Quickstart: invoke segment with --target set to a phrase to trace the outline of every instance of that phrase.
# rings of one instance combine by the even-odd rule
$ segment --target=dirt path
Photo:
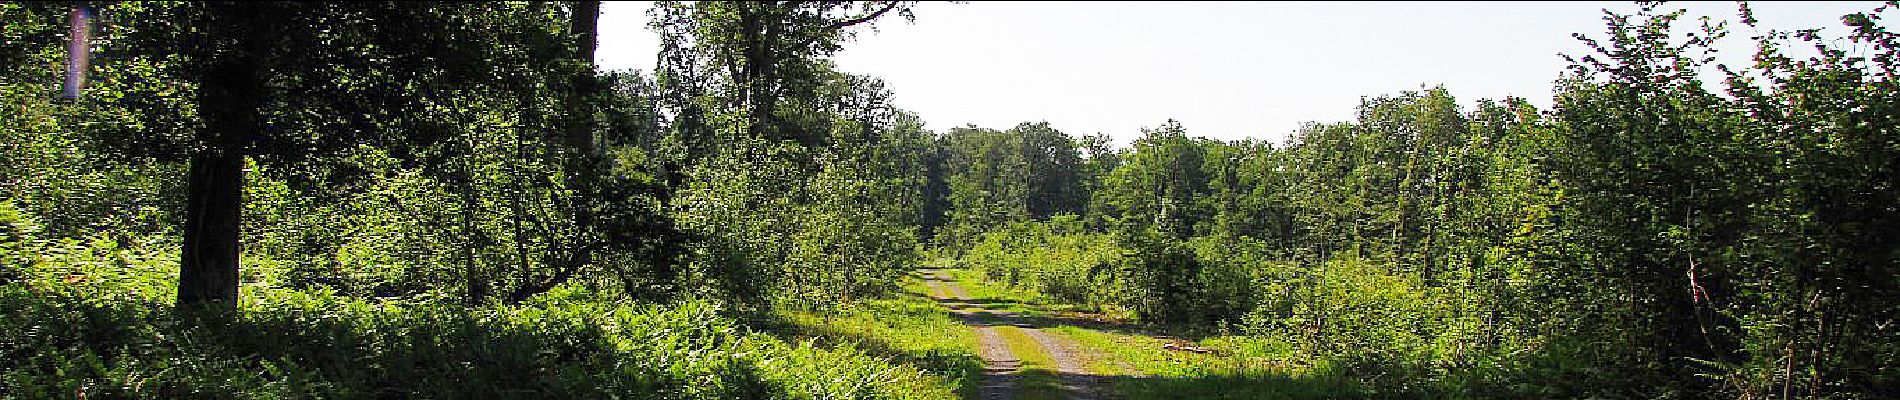
[[[980,356],[985,360],[986,366],[979,391],[979,399],[1011,399],[1020,381],[1022,358],[1011,351],[1008,344],[998,331],[997,326],[1012,326],[1031,338],[1039,349],[1053,360],[1059,377],[1059,387],[1068,399],[1097,399],[1102,378],[1089,373],[1082,348],[1061,335],[1046,332],[1030,320],[1014,312],[992,310],[988,304],[974,302],[962,287],[941,270],[929,269],[923,271],[926,285],[935,297],[952,308],[952,312],[978,333]]]
[[[1065,338],[1050,335],[1039,329],[1024,329],[1057,364],[1061,379],[1060,385],[1064,392],[1068,393],[1070,399],[1095,399],[1100,377],[1089,372],[1079,346]]]
[[[991,400],[1009,399],[1017,386],[1021,361],[1011,352],[1003,338],[991,327],[981,326],[976,328],[980,345],[980,355],[985,361],[985,368],[978,392],[980,399]]]

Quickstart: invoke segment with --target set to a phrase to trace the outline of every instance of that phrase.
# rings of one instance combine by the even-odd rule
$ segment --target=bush
[[[1062,215],[1045,222],[1018,223],[984,234],[981,239],[962,259],[989,279],[1025,291],[1052,302],[1079,305],[1098,310],[1106,306],[1122,306],[1124,297],[1115,269],[1123,255],[1110,236],[1085,232],[1079,220],[1071,215]]]

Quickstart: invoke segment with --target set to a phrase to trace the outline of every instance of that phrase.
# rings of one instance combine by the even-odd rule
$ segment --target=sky
[[[967,125],[1005,129],[1023,122],[1043,122],[1072,135],[1107,133],[1123,146],[1141,135],[1141,129],[1177,119],[1191,135],[1227,140],[1254,138],[1279,143],[1305,123],[1350,121],[1361,99],[1443,85],[1468,108],[1479,98],[1523,97],[1544,109],[1551,104],[1552,88],[1567,64],[1559,54],[1591,54],[1571,33],[1604,38],[1603,9],[1630,14],[1637,8],[1630,2],[1414,2],[1314,3],[1292,2],[973,2],[959,4],[928,2],[917,5],[914,24],[892,16],[863,31],[834,58],[842,71],[882,78],[894,93],[894,104],[921,116],[932,131]],[[1824,28],[1824,37],[1845,35],[1839,16],[1877,8],[1878,1],[1844,2],[1751,2],[1760,28],[1730,23],[1731,33],[1719,56],[1733,64],[1747,61],[1757,29]],[[597,62],[603,69],[653,69],[659,38],[646,27],[648,2],[608,2],[603,5]],[[1737,8],[1733,2],[1689,2],[1664,5],[1689,11],[1679,30],[1694,28],[1697,15],[1734,20]]]

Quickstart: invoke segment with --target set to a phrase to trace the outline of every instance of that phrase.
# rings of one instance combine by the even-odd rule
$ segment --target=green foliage
[[[218,397],[255,398],[310,397],[335,398],[427,397],[510,398],[526,394],[555,396],[686,399],[765,398],[942,399],[954,397],[913,369],[890,366],[851,348],[827,349],[784,342],[737,326],[709,302],[687,302],[669,306],[611,305],[583,291],[564,289],[522,305],[486,310],[416,303],[356,301],[322,292],[270,291],[252,293],[239,318],[229,326],[210,327],[193,323],[150,299],[106,300],[63,287],[10,284],[0,287],[6,317],[0,323],[0,389],[21,397],[100,396],[138,398]]]
[[[1608,41],[1587,41],[1599,54],[1578,58],[1552,112],[1540,113],[1520,100],[1482,101],[1467,112],[1442,88],[1367,99],[1352,122],[1309,125],[1282,147],[1190,139],[1173,123],[1148,132],[1101,181],[1088,215],[1106,222],[1104,230],[1067,236],[1112,235],[1116,279],[1066,281],[1111,293],[1106,305],[1131,309],[1144,321],[1234,328],[1250,337],[1283,344],[1277,357],[1321,359],[1382,396],[1537,397],[1857,397],[1892,391],[1894,289],[1892,199],[1893,135],[1894,36],[1876,23],[1884,10],[1844,17],[1858,50],[1845,50],[1807,30],[1761,37],[1759,63],[1747,68],[1715,67],[1727,75],[1725,94],[1700,80],[1709,46],[1724,33],[1715,22],[1679,41],[1669,25],[1681,14],[1649,6],[1634,16],[1610,15]],[[1063,277],[1079,269],[1076,262],[1048,254],[1077,254],[1044,228],[1009,227],[991,231],[964,259],[996,281],[1027,288],[1062,287],[1021,277]],[[1797,61],[1780,50],[1792,39],[1815,47],[1819,56]],[[1046,295],[1048,299],[1097,306],[1104,298]]]
[[[847,300],[890,293],[915,261],[929,136],[916,116],[891,106],[890,93],[879,79],[838,72],[825,57],[838,51],[857,28],[890,14],[910,18],[910,3],[795,2],[695,3],[660,2],[649,12],[664,44],[654,83],[665,94],[654,103],[672,117],[662,142],[669,147],[661,156],[683,178],[671,203],[682,229],[704,240],[691,246],[686,284],[732,302],[739,310],[771,305],[824,310]]]
[[[1144,129],[1144,136],[1136,141],[1130,151],[1121,157],[1121,165],[1104,178],[1104,192],[1094,199],[1094,207],[1103,219],[1107,219],[1123,241],[1139,242],[1148,237],[1161,237],[1174,240],[1182,240],[1195,235],[1197,225],[1208,218],[1211,211],[1205,204],[1197,200],[1208,194],[1209,176],[1204,172],[1207,149],[1217,143],[1204,139],[1191,139],[1177,122],[1169,121],[1157,129]]]
[[[1074,215],[1060,215],[1048,221],[1019,223],[984,234],[983,238],[964,255],[963,260],[990,280],[1056,302],[1082,305],[1096,309],[1117,303],[1123,295],[1115,291],[1119,288],[1114,267],[1121,257],[1120,251],[1109,236],[1087,233]]]
[[[975,244],[983,232],[1009,223],[1047,219],[1059,214],[1083,214],[1090,194],[1083,178],[1089,171],[1080,154],[1079,144],[1074,138],[1052,128],[1046,123],[1023,123],[1005,132],[972,126],[953,128],[937,140],[944,150],[937,177],[944,185],[940,192],[945,219],[936,239],[943,246],[961,250]]]
[[[78,101],[54,101],[67,6],[54,3],[0,3],[0,222],[0,393],[20,397],[342,397],[949,398],[944,386],[968,386],[978,366],[967,336],[920,334],[957,328],[939,306],[898,293],[923,253],[957,257],[985,278],[1033,298],[1184,329],[1238,353],[1194,368],[1130,349],[1154,378],[1125,386],[1138,396],[1207,395],[1194,387],[1231,385],[1294,397],[1871,398],[1899,387],[1900,250],[1899,37],[1880,23],[1899,3],[1844,17],[1845,38],[1822,38],[1816,30],[1763,33],[1751,66],[1715,65],[1708,56],[1727,28],[1712,19],[1684,37],[1672,27],[1682,15],[1648,3],[1636,15],[1606,15],[1606,38],[1579,36],[1595,53],[1575,58],[1548,112],[1515,98],[1462,104],[1442,87],[1364,99],[1353,121],[1306,125],[1284,143],[1198,139],[1173,120],[1148,130],[1128,149],[1112,149],[1106,136],[1071,137],[1046,123],[928,132],[918,117],[895,107],[882,80],[838,71],[826,58],[879,18],[910,15],[911,2],[662,2],[651,12],[665,48],[655,72],[597,72],[586,60],[589,4],[287,3],[103,3],[90,86]],[[185,177],[199,158],[224,156],[240,195],[241,301],[234,315],[200,315],[159,304],[182,293],[178,267],[192,262],[186,208],[202,195]],[[815,340],[791,344],[741,323],[786,323],[769,332]],[[1788,46],[1813,46],[1816,57],[1791,57]]]
[[[521,3],[462,6],[435,3],[254,5],[249,19],[233,19],[229,7],[180,3],[104,4],[90,86],[79,102],[50,101],[57,78],[7,73],[0,123],[0,276],[5,306],[1,393],[26,397],[343,397],[948,398],[944,383],[846,346],[820,349],[751,332],[726,315],[775,302],[813,309],[891,291],[914,260],[923,152],[931,140],[915,117],[889,106],[889,93],[877,79],[837,73],[819,59],[779,77],[807,85],[811,96],[781,102],[784,129],[823,136],[826,146],[768,149],[782,168],[753,176],[748,164],[697,163],[690,155],[691,115],[665,109],[678,94],[660,88],[678,75],[650,78],[637,71],[599,75],[577,57],[578,4]],[[241,308],[225,328],[158,304],[177,295],[185,159],[208,150],[243,154]],[[11,3],[0,6],[9,38],[4,54],[7,71],[37,71],[60,62],[66,4]],[[796,192],[778,217],[737,239],[724,219],[753,222],[774,210],[750,202]],[[727,196],[720,186],[688,186],[685,177],[757,176],[744,199]],[[200,107],[241,77],[255,75],[257,101]],[[204,127],[238,120],[260,124],[236,137]],[[634,301],[705,295],[711,299],[665,306]],[[721,247],[772,252],[765,258],[736,258]],[[832,46],[848,33],[836,30],[822,46]],[[827,13],[855,7],[841,3],[820,7]],[[707,205],[734,206],[730,217]],[[725,296],[752,291],[772,296]]]
[[[715,147],[753,139],[769,142],[790,141],[805,147],[821,147],[827,144],[825,129],[811,129],[805,123],[816,100],[825,97],[829,64],[824,58],[838,52],[863,26],[873,25],[888,15],[912,19],[914,2],[786,1],[742,2],[666,2],[657,2],[651,10],[651,28],[661,35],[662,48],[658,72],[662,86],[681,95],[672,104],[687,120],[682,128],[693,133],[687,139],[694,148],[694,157],[721,150]]]
[[[1573,185],[1570,224],[1592,239],[1582,250],[1615,267],[1590,276],[1629,295],[1633,318],[1605,333],[1633,336],[1640,359],[1660,365],[1675,378],[1657,390],[1725,393],[1736,396],[1835,396],[1891,388],[1890,356],[1896,345],[1887,323],[1896,315],[1892,300],[1899,291],[1892,242],[1900,215],[1890,206],[1900,194],[1891,189],[1896,151],[1893,124],[1895,50],[1893,35],[1875,23],[1891,3],[1873,12],[1844,16],[1849,41],[1865,44],[1859,56],[1808,31],[1768,34],[1759,39],[1755,65],[1739,70],[1722,65],[1727,93],[1712,93],[1697,72],[1707,64],[1711,44],[1725,34],[1722,24],[1705,23],[1685,41],[1675,40],[1672,25],[1681,12],[1658,12],[1653,5],[1632,16],[1610,16],[1608,42],[1586,41],[1599,53],[1579,60],[1554,113],[1562,119],[1568,151],[1552,165],[1556,176]],[[1783,54],[1782,45],[1811,44],[1820,56],[1798,61]],[[1708,385],[1689,384],[1691,377],[1708,379]],[[1744,6],[1743,23],[1754,23]]]
[[[954,387],[965,393],[973,393],[985,364],[978,355],[976,333],[951,316],[944,306],[922,294],[927,291],[917,280],[906,280],[905,290],[886,298],[856,301],[841,309],[828,312],[778,310],[776,322],[767,329],[788,333],[791,341],[810,340],[816,345],[827,348],[855,348],[900,364],[914,367],[929,375],[942,378],[945,387]]]
[[[832,72],[827,76],[835,90],[821,100],[836,112],[811,115],[811,127],[828,126],[829,147],[813,148],[795,143],[752,140],[730,144],[722,156],[701,161],[686,172],[693,179],[674,200],[681,227],[706,239],[695,245],[691,279],[720,296],[732,298],[745,307],[772,302],[799,308],[827,308],[847,300],[889,293],[917,261],[917,225],[922,212],[923,158],[928,136],[915,116],[882,104],[858,105],[857,100],[888,97],[878,81]],[[888,118],[866,117],[887,114]]]
[[[1339,364],[1324,360],[1311,360],[1287,350],[1283,342],[1260,336],[1231,336],[1211,337],[1201,341],[1202,345],[1228,349],[1231,353],[1217,355],[1169,350],[1164,347],[1164,340],[1143,336],[1071,328],[1060,331],[1084,346],[1110,354],[1120,365],[1101,365],[1115,374],[1133,375],[1115,381],[1113,387],[1123,399],[1330,399],[1375,397]]]

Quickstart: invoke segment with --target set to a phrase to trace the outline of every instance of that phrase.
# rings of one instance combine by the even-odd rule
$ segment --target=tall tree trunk
[[[585,156],[598,156],[601,152],[593,134],[594,122],[591,98],[600,90],[600,83],[595,72],[594,58],[598,42],[598,22],[600,11],[600,1],[578,1],[573,4],[570,26],[576,35],[577,59],[580,67],[572,77],[572,90],[568,108],[568,124],[566,128],[570,143],[578,148]]]
[[[177,302],[180,307],[204,307],[228,310],[235,309],[237,302],[244,158],[253,137],[264,129],[259,107],[265,100],[263,55],[268,52],[273,32],[269,22],[258,20],[272,6],[258,3],[237,3],[215,6],[207,25],[212,35],[206,68],[198,72],[198,108],[204,122],[198,137],[203,147],[190,160],[187,188],[187,205]]]
[[[766,82],[762,70],[770,65],[770,61],[765,58],[766,47],[763,14],[764,4],[742,2],[739,9],[741,34],[743,35],[743,60],[738,63],[742,66],[743,74],[738,77],[738,85],[742,94],[741,104],[747,116],[747,132],[751,139],[764,139],[766,134],[768,111],[762,104],[768,96],[765,91]]]
[[[240,245],[239,224],[242,205],[243,156],[229,152],[209,152],[192,157],[189,167],[187,208],[177,301],[179,306],[202,306],[225,309],[233,309],[237,302]]]
[[[474,223],[481,206],[477,199],[474,164],[478,151],[473,132],[463,134],[466,152],[462,157],[461,174],[456,180],[460,190],[463,209],[461,213],[462,233],[465,238],[463,248],[466,285],[465,301],[471,306],[483,304],[487,299],[491,277],[482,270],[477,258],[476,250],[487,246],[490,241],[489,237]]]

